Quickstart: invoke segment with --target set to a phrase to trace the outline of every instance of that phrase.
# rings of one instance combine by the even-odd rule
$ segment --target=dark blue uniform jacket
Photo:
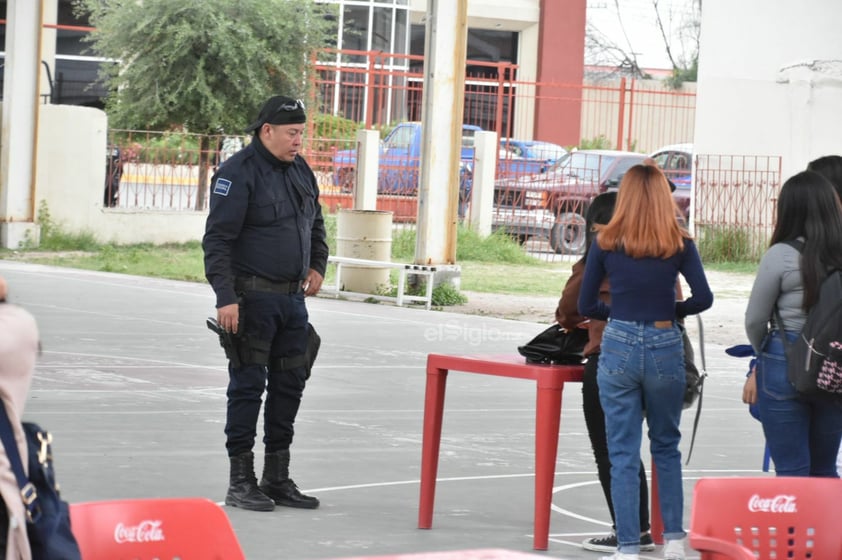
[[[205,274],[216,295],[218,307],[238,302],[233,280],[239,276],[256,276],[279,282],[304,280],[310,267],[324,276],[329,253],[316,178],[306,161],[298,155],[292,163],[279,161],[255,137],[250,144],[227,160],[218,170],[211,180],[210,208],[203,240]]]

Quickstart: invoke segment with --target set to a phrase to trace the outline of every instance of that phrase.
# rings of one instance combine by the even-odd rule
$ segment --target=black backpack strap
[[[27,511],[27,516],[30,521],[36,521],[40,516],[40,507],[38,503],[38,496],[35,486],[30,482],[25,473],[13,432],[10,420],[4,406],[0,405],[0,437],[10,463],[11,467],[21,491],[22,501]]]
[[[707,377],[704,346],[704,331],[701,316],[696,314],[699,330],[699,353],[701,364],[701,369],[699,379],[699,394],[696,413],[694,419],[690,445],[685,465],[689,465],[695,441],[702,408],[705,378]]]

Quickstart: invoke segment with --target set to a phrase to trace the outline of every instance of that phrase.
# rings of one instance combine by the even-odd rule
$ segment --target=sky
[[[596,32],[596,36],[619,47],[625,53],[635,53],[640,68],[667,69],[672,68],[661,33],[658,27],[654,4],[657,3],[665,31],[669,39],[674,58],[678,60],[682,57],[688,58],[694,47],[694,43],[687,24],[695,19],[694,12],[694,0],[588,0],[587,11],[587,22],[590,29]],[[610,64],[615,65],[622,60],[622,55],[616,52],[610,53],[589,50],[586,54],[586,64]]]

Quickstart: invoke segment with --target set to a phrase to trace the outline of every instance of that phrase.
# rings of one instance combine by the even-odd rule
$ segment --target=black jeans
[[[597,380],[597,369],[599,354],[594,354],[589,356],[584,368],[582,389],[583,399],[583,410],[589,437],[594,455],[600,482],[612,520],[612,526],[616,527],[615,514],[611,497],[611,487],[610,462],[608,453],[604,413],[600,401]],[[641,531],[649,531],[650,527],[649,516],[649,502],[647,477],[644,465],[641,460],[639,472],[640,482],[640,523]]]
[[[229,366],[229,375],[227,417],[225,431],[227,438],[226,445],[229,456],[235,456],[252,450],[256,436],[256,428],[264,393],[266,400],[264,410],[264,439],[265,451],[269,453],[290,448],[294,433],[294,422],[298,412],[307,376],[307,368],[303,366],[275,372],[272,367],[252,363],[236,368]],[[246,334],[264,341],[271,341],[270,364],[273,358],[297,356],[306,352],[308,315],[303,293],[290,294],[250,291],[244,294],[241,311],[244,315],[243,329]]]

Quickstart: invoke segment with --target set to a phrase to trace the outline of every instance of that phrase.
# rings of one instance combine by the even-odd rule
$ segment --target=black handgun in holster
[[[238,342],[234,334],[223,329],[216,319],[208,317],[205,323],[209,329],[218,335],[220,344],[224,351],[226,356],[230,362],[232,367],[237,368],[241,365],[238,352]]]

